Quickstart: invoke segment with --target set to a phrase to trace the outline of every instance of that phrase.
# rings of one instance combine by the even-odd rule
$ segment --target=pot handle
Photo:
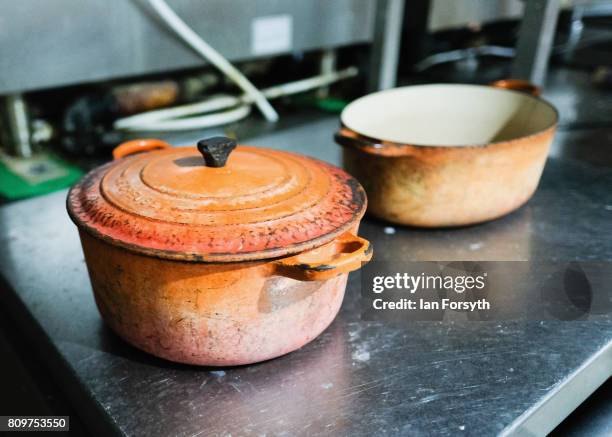
[[[534,84],[526,80],[520,79],[503,79],[490,83],[490,86],[506,89],[519,91],[536,97],[540,96],[541,92],[541,88]]]
[[[145,152],[157,149],[164,149],[172,147],[171,145],[164,141],[157,139],[137,139],[135,140],[127,141],[114,148],[112,153],[114,161],[115,160],[134,154]]]
[[[341,126],[338,132],[334,136],[335,142],[344,147],[355,148],[361,151],[380,156],[389,157],[401,157],[412,156],[417,152],[417,148],[408,144],[382,143],[357,134],[350,129],[344,126]]]
[[[360,268],[363,263],[369,261],[372,256],[372,246],[368,241],[350,232],[346,232],[331,242],[321,247],[307,251],[291,257],[281,259],[275,262],[275,273],[279,275],[302,281],[314,281],[330,279],[338,275],[351,272]]]
[[[351,130],[343,126],[342,126],[337,133],[334,134],[334,138],[337,143],[342,146],[355,148],[367,151],[370,150],[378,150],[386,147],[382,144],[371,141],[363,137],[354,135]]]

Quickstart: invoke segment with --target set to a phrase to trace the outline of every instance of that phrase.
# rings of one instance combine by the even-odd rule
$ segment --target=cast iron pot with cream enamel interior
[[[239,145],[226,138],[218,137],[199,142],[197,147],[172,147],[159,140],[136,140],[120,145],[114,152],[115,160],[92,171],[70,190],[67,201],[68,213],[78,228],[96,302],[103,319],[120,336],[133,345],[156,356],[182,363],[217,366],[253,363],[283,355],[301,347],[315,338],[332,322],[341,305],[349,272],[359,268],[372,257],[370,244],[357,236],[358,226],[367,206],[365,193],[357,181],[340,169],[320,161],[293,153]]]
[[[410,86],[378,92],[358,99],[347,106],[341,114],[341,127],[335,136],[336,142],[343,146],[343,163],[346,170],[361,182],[368,195],[368,213],[394,223],[424,227],[442,227],[468,225],[498,218],[520,207],[532,196],[538,184],[556,128],[558,113],[552,105],[538,97],[539,89],[525,81],[504,79],[489,86],[450,84],[437,84]]]

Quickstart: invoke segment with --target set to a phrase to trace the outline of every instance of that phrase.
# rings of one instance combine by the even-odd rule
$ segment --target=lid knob
[[[214,137],[206,139],[198,141],[197,146],[205,161],[207,167],[216,167],[214,168],[224,167],[230,154],[237,144],[234,140],[226,137]]]

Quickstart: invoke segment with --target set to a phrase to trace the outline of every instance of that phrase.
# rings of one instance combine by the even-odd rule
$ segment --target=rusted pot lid
[[[69,215],[81,229],[99,238],[132,251],[163,258],[196,261],[242,261],[277,257],[301,252],[325,244],[355,225],[363,216],[366,206],[365,192],[356,180],[337,167],[298,154],[256,147],[237,145],[223,166],[223,155],[232,150],[235,144],[223,137],[200,141],[197,147],[170,148],[127,156],[93,170],[71,189],[67,200]]]

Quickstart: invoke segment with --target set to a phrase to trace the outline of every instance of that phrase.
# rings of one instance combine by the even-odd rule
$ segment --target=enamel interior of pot
[[[535,134],[556,125],[558,117],[555,108],[547,102],[533,96],[516,91],[505,90],[487,86],[442,84],[411,86],[384,91],[368,95],[357,100],[346,107],[341,116],[344,125],[355,132],[374,139],[404,144],[428,146],[472,146],[507,141]]]

